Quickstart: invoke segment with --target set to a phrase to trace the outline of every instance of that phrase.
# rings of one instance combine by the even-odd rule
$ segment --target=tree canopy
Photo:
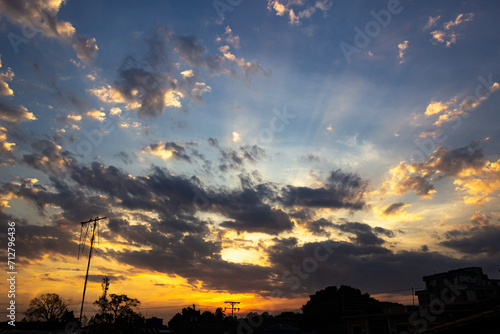
[[[28,308],[25,312],[26,320],[37,322],[46,322],[53,323],[71,321],[75,319],[72,311],[67,310],[71,300],[61,298],[58,294],[52,293],[47,293],[31,300]]]
[[[100,309],[95,316],[93,316],[90,322],[94,327],[99,326],[103,328],[113,326],[113,328],[126,327],[131,325],[136,326],[141,326],[144,324],[145,320],[141,313],[135,311],[140,305],[140,301],[135,298],[130,298],[124,294],[110,294],[108,299],[107,292],[109,288],[109,278],[105,277],[102,284],[103,290],[103,294],[92,304]]]

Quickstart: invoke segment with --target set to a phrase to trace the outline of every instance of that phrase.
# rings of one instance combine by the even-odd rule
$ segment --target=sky
[[[16,303],[18,312],[24,311],[31,299],[47,292],[71,299],[71,307],[78,316],[89,250],[89,234],[83,252],[78,256],[83,222],[102,216],[91,263],[84,310],[89,317],[96,309],[91,305],[101,293],[102,277],[110,276],[110,292],[139,299],[143,315],[168,318],[190,304],[212,312],[226,301],[240,301],[240,313],[298,311],[313,293],[330,285],[350,285],[383,300],[412,303],[411,289],[423,289],[422,276],[468,266],[480,266],[490,278],[500,278],[500,209],[500,91],[500,38],[497,27],[500,3],[494,1],[228,0],[204,1],[143,0],[139,1],[0,0],[0,241],[6,250],[8,222],[15,222]],[[1,306],[6,306],[8,285],[2,280]]]

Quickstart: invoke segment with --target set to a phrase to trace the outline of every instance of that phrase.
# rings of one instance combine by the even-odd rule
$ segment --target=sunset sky
[[[99,236],[91,263],[85,310],[89,317],[95,310],[91,303],[101,294],[101,279],[107,275],[111,278],[110,292],[140,299],[143,315],[163,317],[165,324],[173,314],[194,303],[200,309],[213,311],[229,300],[240,301],[241,313],[300,309],[311,294],[330,285],[351,285],[382,299],[411,304],[411,288],[423,289],[422,276],[462,267],[479,265],[490,278],[500,278],[500,68],[499,1],[218,0],[214,1],[135,0],[0,0],[0,236],[4,264],[8,221],[16,222],[17,306],[20,313],[32,298],[50,292],[72,299],[71,307],[78,316],[89,248],[77,259],[82,221],[101,216]],[[7,306],[7,282],[2,278],[0,307]]]

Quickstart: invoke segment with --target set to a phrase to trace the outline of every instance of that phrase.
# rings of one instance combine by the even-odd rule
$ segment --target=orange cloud
[[[458,179],[453,182],[457,186],[457,190],[465,191],[469,194],[463,197],[466,204],[477,206],[485,203],[491,200],[491,195],[499,191],[500,189],[500,159],[496,162],[487,162],[485,166],[481,169],[469,168],[459,172]]]

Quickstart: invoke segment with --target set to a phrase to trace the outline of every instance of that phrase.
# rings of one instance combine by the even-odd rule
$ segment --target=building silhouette
[[[387,308],[381,313],[344,317],[346,324],[346,334],[399,334],[404,333],[435,334],[467,334],[471,333],[500,334],[500,280],[487,278],[480,267],[468,267],[435,274],[424,276],[425,289],[414,292],[418,297],[419,307],[406,306]]]
[[[430,305],[433,300],[437,300],[446,299],[447,297],[442,295],[446,292],[450,294],[448,305],[451,306],[472,304],[477,302],[491,300],[500,296],[500,280],[493,279],[489,279],[487,275],[483,273],[482,268],[478,267],[469,267],[447,271],[449,272],[440,273],[423,277],[426,289],[414,292],[418,297],[419,305],[424,306]]]

